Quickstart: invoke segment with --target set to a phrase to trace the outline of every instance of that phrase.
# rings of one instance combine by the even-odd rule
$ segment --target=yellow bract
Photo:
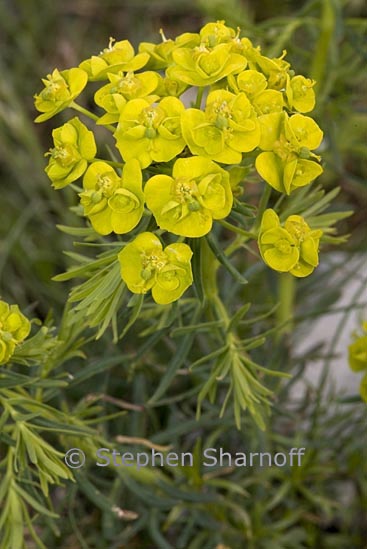
[[[106,80],[108,73],[116,73],[120,71],[135,71],[143,67],[149,59],[148,53],[140,53],[135,55],[134,49],[129,41],[125,40],[116,42],[112,37],[108,46],[97,56],[93,56],[89,59],[82,62],[79,66],[82,69],[88,74],[89,80]]]
[[[182,115],[182,133],[192,153],[227,164],[233,164],[240,163],[242,159],[242,153],[252,151],[260,144],[260,126],[254,110],[245,94],[241,93],[237,95],[225,90],[217,90],[209,93],[204,112],[198,109],[187,109]]]
[[[229,180],[229,174],[212,161],[201,157],[192,157],[185,159],[178,159],[175,163],[173,168],[172,177],[165,175],[154,176],[148,180],[144,189],[146,201],[156,220],[159,227],[167,230],[174,234],[190,237],[200,237],[206,234],[211,230],[213,219],[221,219],[227,216],[232,208],[233,198]]]
[[[68,107],[72,102],[82,91],[86,85],[88,80],[88,75],[83,69],[73,68],[59,72],[57,68],[42,81],[45,87],[40,93],[35,95],[35,108],[43,114],[39,115],[34,122],[44,122],[56,114]]]
[[[365,373],[361,380],[360,385],[360,393],[363,400],[367,403],[367,322],[362,322],[362,334],[354,334],[354,341],[348,348],[349,367],[355,372],[365,372]]]
[[[168,67],[167,71],[167,75],[171,78],[182,81],[193,86],[206,86],[214,83],[233,73],[237,73],[244,69],[247,63],[246,59],[243,56],[232,51],[232,44],[228,43],[221,43],[211,48],[202,43],[200,45],[193,48],[186,47],[175,49],[172,53],[174,64]]]
[[[49,165],[44,169],[51,180],[54,188],[58,189],[62,188],[76,180],[83,175],[90,161],[96,156],[96,146],[93,132],[89,130],[77,117],[60,127],[52,131],[54,146],[45,156],[50,156]]]
[[[298,75],[287,79],[286,94],[290,109],[293,108],[302,113],[308,112],[312,111],[315,105],[315,94],[313,88],[315,81],[300,75]]]
[[[126,103],[121,112],[117,129],[114,135],[116,139],[116,145],[125,161],[133,158],[139,160],[141,167],[146,169],[153,161],[160,162],[167,162],[182,152],[185,146],[185,142],[182,136],[180,119],[185,107],[180,100],[174,97],[164,97],[159,104],[153,104],[144,99],[134,99]]]
[[[318,160],[317,156],[310,151],[319,147],[322,140],[323,134],[321,130],[313,119],[300,114],[296,114],[290,117],[284,112],[265,115],[259,117],[261,131],[260,148],[264,151],[257,156],[255,163],[256,169],[263,179],[279,192],[290,194],[294,189],[308,184],[322,173],[322,167],[312,159]]]
[[[309,275],[318,264],[318,253],[319,241],[322,235],[322,230],[312,230],[301,216],[295,215],[289,216],[282,227],[280,223],[278,215],[271,209],[267,209],[263,215],[258,240],[259,249],[263,259],[268,266],[279,272],[288,272],[297,277],[304,277]]]
[[[16,346],[20,344],[30,333],[31,325],[30,321],[21,313],[17,305],[8,305],[5,301],[0,301],[0,364],[3,364],[9,361],[14,352]]]
[[[181,243],[168,245],[164,250],[158,237],[151,232],[144,232],[139,235],[131,242],[125,246],[118,256],[121,267],[121,276],[132,293],[144,294],[151,290],[153,299],[160,304],[168,304],[178,299],[192,283],[191,259],[192,251],[188,245]]]
[[[159,100],[159,95],[152,94],[157,87],[159,82],[158,74],[152,71],[135,74],[131,71],[125,74],[121,71],[116,74],[108,74],[110,83],[100,88],[96,93],[94,97],[96,104],[103,108],[107,112],[98,121],[99,124],[109,124],[118,122],[121,110],[128,100],[139,98],[145,98],[148,102]]]
[[[120,234],[126,233],[133,229],[139,222],[142,216],[144,207],[144,196],[142,190],[142,176],[139,164],[135,159],[125,163],[121,178],[111,166],[102,161],[94,162],[88,169],[83,180],[84,192],[80,193],[81,203],[84,208],[84,213],[90,220],[95,231],[103,235],[107,235],[113,232]]]

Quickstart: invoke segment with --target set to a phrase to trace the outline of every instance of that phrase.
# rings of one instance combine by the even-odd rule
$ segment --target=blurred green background
[[[348,241],[337,249],[344,251],[343,264],[365,252],[367,244],[367,90],[366,7],[364,0],[320,0],[275,2],[271,0],[120,0],[1,0],[0,5],[0,212],[0,295],[5,300],[18,303],[28,314],[44,319],[50,310],[59,318],[66,300],[67,285],[53,282],[51,277],[65,270],[69,263],[62,250],[73,250],[72,238],[57,230],[56,223],[76,225],[76,219],[69,209],[76,197],[67,189],[55,193],[44,171],[46,160],[43,156],[51,145],[51,130],[69,118],[68,111],[41,125],[34,125],[33,95],[42,87],[40,79],[55,68],[63,69],[78,65],[82,60],[106,47],[110,36],[130,40],[135,47],[142,41],[160,41],[159,29],[163,28],[167,38],[188,31],[195,32],[208,21],[223,19],[263,48],[265,55],[278,56],[286,49],[290,63],[297,73],[317,79],[318,105],[314,115],[325,134],[322,153],[325,171],[320,181],[327,190],[340,185],[341,191],[332,207],[336,210],[354,210],[354,214],[339,224],[340,233],[350,233]],[[350,405],[337,407],[333,395],[322,401],[323,383],[318,392],[310,390],[292,411],[286,410],[290,402],[291,382],[282,388],[270,432],[260,440],[258,430],[249,422],[246,426],[248,449],[257,448],[258,444],[283,445],[292,439],[294,445],[311,447],[310,458],[298,479],[296,471],[290,483],[285,471],[235,472],[233,479],[248,490],[251,498],[246,504],[254,526],[254,542],[248,548],[295,549],[306,547],[352,549],[363,548],[363,506],[366,502],[366,482],[363,478],[363,417],[360,404],[351,398]],[[95,502],[76,494],[74,487],[52,495],[56,508],[66,515],[73,507],[75,516],[59,523],[63,541],[57,541],[52,528],[44,525],[44,540],[48,547],[74,548],[85,547],[165,548],[156,526],[165,520],[166,509],[157,513],[134,494],[127,496],[126,489],[116,488],[112,478],[97,480],[100,489],[113,495],[120,489],[128,508],[140,511],[150,533],[146,534],[145,525],[121,532],[119,524],[110,525],[95,510]],[[194,398],[187,402],[159,407],[152,421],[157,433],[147,432],[136,416],[105,430],[110,433],[136,435],[140,428],[144,436],[152,436],[158,444],[177,443],[181,436],[192,442],[192,430],[208,441],[216,422],[203,422],[199,429],[193,422]],[[68,394],[69,402],[77,403],[87,393],[102,389],[107,394],[126,393],[143,402],[149,394],[151,380],[145,371],[130,372],[125,364],[129,379],[110,366],[90,380],[83,369],[77,370],[83,382]],[[301,284],[297,302],[297,312],[314,317],[316,306],[327,308],[336,302],[349,275],[343,276],[338,284],[329,287],[329,274],[338,270],[338,264],[328,259],[329,249],[324,247],[320,258],[326,268]],[[227,528],[233,511],[228,507],[225,514],[202,503],[203,517],[197,528],[215,532],[208,516],[213,516]],[[316,346],[296,359],[295,379],[302,378],[306,366],[322,353]],[[105,341],[89,347],[88,355],[116,357],[121,350]],[[288,353],[283,349],[272,359],[282,368]],[[238,444],[237,436],[223,430],[227,443]],[[255,303],[263,298],[262,289],[253,284]],[[131,335],[131,346],[142,344]],[[182,421],[182,431],[176,435],[176,426]],[[324,412],[332,408],[336,412],[329,416]],[[190,513],[198,516],[193,504]],[[126,546],[119,538],[129,540]],[[279,541],[271,543],[275,535]],[[188,547],[183,540],[180,547]]]

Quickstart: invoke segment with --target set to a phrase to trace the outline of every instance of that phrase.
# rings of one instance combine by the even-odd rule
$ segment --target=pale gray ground
[[[335,357],[330,360],[328,366],[330,375],[329,382],[339,394],[358,394],[361,375],[351,371],[348,365],[348,346],[350,345],[352,332],[360,329],[360,320],[367,321],[367,255],[360,255],[351,262],[348,255],[336,252],[329,255],[327,259],[336,265],[335,274],[330,282],[330,286],[338,284],[338,280],[348,276],[347,280],[342,287],[342,295],[339,301],[332,308],[346,307],[352,304],[365,304],[365,306],[355,308],[348,314],[342,312],[336,314],[326,315],[319,319],[311,319],[303,329],[302,334],[298,336],[296,344],[297,355],[301,355],[312,346],[319,342],[325,343],[325,349],[332,351]],[[306,369],[305,382],[316,388],[318,384],[319,378],[324,362],[320,360],[313,363]],[[303,381],[295,386],[295,395],[302,391]],[[320,259],[322,264],[322,253]]]

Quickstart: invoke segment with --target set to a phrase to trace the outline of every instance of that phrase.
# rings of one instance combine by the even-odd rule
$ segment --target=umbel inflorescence
[[[278,193],[286,196],[310,183],[322,173],[319,156],[314,153],[322,141],[323,132],[308,114],[315,106],[314,81],[294,73],[284,56],[269,59],[245,37],[221,21],[206,25],[197,33],[183,33],[174,40],[163,37],[160,44],[141,43],[137,54],[128,40],[110,42],[106,49],[81,63],[79,67],[61,71],[55,69],[44,81],[44,89],[35,96],[35,106],[41,113],[35,120],[40,123],[69,107],[87,115],[113,134],[118,158],[98,158],[94,134],[76,117],[53,131],[54,146],[48,151],[49,160],[46,171],[56,190],[82,179],[83,189],[79,193],[80,203],[94,230],[101,235],[124,234],[128,239],[119,255],[122,279],[133,293],[142,294],[152,290],[153,299],[162,305],[178,300],[193,281],[191,266],[192,251],[186,240],[199,238],[209,234],[215,222],[230,216],[239,190],[234,168],[240,166],[255,170],[264,181]],[[257,240],[261,257],[268,266],[279,272],[288,272],[298,277],[308,276],[318,264],[318,250],[322,229],[312,229],[301,215],[293,214],[281,222],[275,210],[267,208],[263,214],[252,237]],[[101,82],[94,96],[97,115],[89,112],[75,101],[88,82]],[[138,231],[142,218],[151,214],[156,223],[150,230]],[[190,89],[196,93],[196,102],[188,109],[182,97]],[[164,245],[165,233],[175,235],[176,242]]]

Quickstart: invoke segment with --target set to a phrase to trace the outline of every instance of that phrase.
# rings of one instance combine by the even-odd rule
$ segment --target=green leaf
[[[34,510],[42,514],[51,518],[59,518],[59,515],[48,509],[33,497],[26,491],[21,488],[19,484],[15,484],[14,489],[20,497],[26,501]]]
[[[118,339],[122,339],[137,320],[138,318],[144,302],[144,294],[135,294],[128,304],[127,306],[131,308],[132,310],[129,316],[129,320],[125,326]]]
[[[210,233],[204,237],[207,241],[217,260],[227,269],[237,282],[241,284],[247,284],[248,282],[246,278],[236,269],[232,263],[220,248],[220,247],[214,236]]]
[[[94,229],[90,227],[74,227],[57,224],[56,226],[60,231],[64,233],[72,236],[83,237],[87,237],[100,238],[100,235],[94,231]]]
[[[202,279],[202,267],[201,242],[201,238],[191,238],[193,239],[188,239],[188,243],[191,248],[193,252],[193,256],[191,262],[193,275],[194,287],[198,297],[200,303],[204,303],[205,298],[205,294],[204,289],[205,284]]]
[[[177,371],[186,359],[187,356],[193,344],[196,334],[191,332],[184,336],[176,351],[174,356],[161,380],[160,384],[148,402],[148,406],[154,403],[163,395],[173,379]],[[199,306],[194,313],[192,318],[192,322],[195,323],[201,311],[201,307]]]
[[[237,328],[238,324],[247,313],[251,307],[251,303],[247,303],[238,309],[238,310],[231,319],[227,328],[227,332],[229,333],[233,331]]]

